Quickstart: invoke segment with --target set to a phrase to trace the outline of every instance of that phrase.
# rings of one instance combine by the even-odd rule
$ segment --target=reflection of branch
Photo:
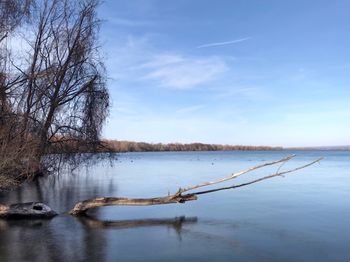
[[[182,225],[192,223],[197,223],[197,217],[191,217],[187,218],[183,216],[167,219],[143,219],[127,220],[107,221],[99,220],[90,216],[85,215],[78,217],[79,221],[85,225],[90,228],[113,228],[120,229],[140,227],[161,226],[165,225],[166,226],[173,226],[176,230],[181,229]]]
[[[312,165],[322,160],[324,158],[321,158],[299,167],[285,171],[276,170],[278,171],[271,175],[265,176],[245,183],[208,190],[200,191],[192,193],[182,194],[185,192],[192,191],[195,189],[221,183],[238,177],[242,175],[261,168],[281,163],[285,163],[294,157],[296,155],[292,155],[276,161],[262,164],[247,169],[230,175],[230,176],[222,178],[217,180],[179,189],[175,194],[163,197],[137,199],[125,198],[105,197],[86,200],[78,203],[74,207],[69,213],[72,215],[82,215],[92,208],[104,206],[119,205],[139,206],[150,205],[156,205],[176,203],[183,203],[187,201],[197,200],[197,195],[210,193],[218,191],[232,189],[249,185],[255,183],[278,176],[281,176],[288,173],[294,172]]]

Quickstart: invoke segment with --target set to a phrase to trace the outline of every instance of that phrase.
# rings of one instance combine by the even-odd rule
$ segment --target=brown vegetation
[[[104,149],[100,150],[105,150],[113,152],[139,152],[162,151],[235,151],[239,150],[244,151],[254,150],[258,151],[271,150],[282,150],[282,147],[256,146],[232,145],[209,144],[199,143],[192,143],[188,144],[174,143],[165,144],[159,143],[153,143],[137,142],[127,141],[107,140],[103,140]]]

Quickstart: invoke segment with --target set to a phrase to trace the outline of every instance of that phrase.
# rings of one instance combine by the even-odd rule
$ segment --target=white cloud
[[[125,39],[115,39],[109,50],[110,54],[114,55],[107,60],[107,65],[110,77],[119,81],[122,79],[129,81],[134,81],[143,82],[143,84],[150,84],[175,89],[189,89],[210,83],[220,77],[220,75],[229,70],[230,58],[217,56],[205,56],[207,57],[192,56],[177,52],[169,51],[162,51],[155,49],[153,44],[148,36],[140,37],[129,36]]]
[[[215,79],[221,74],[228,70],[228,66],[222,58],[216,57],[208,57],[204,58],[196,57],[187,57],[173,54],[171,55],[159,55],[154,57],[148,62],[141,66],[150,72],[146,73],[144,78],[150,80],[156,81],[159,85],[176,89],[190,89],[202,84],[206,84]]]
[[[228,41],[222,42],[218,42],[206,44],[198,46],[197,48],[204,48],[211,47],[222,46],[234,44],[246,41],[252,38],[250,37],[245,37],[247,38],[242,38]]]
[[[152,57],[150,61],[139,66],[141,68],[150,68],[161,67],[178,63],[184,62],[185,59],[179,55],[173,54],[163,54],[165,55],[160,55]]]

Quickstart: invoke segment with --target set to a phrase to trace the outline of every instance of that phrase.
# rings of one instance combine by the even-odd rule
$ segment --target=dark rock
[[[8,206],[2,205],[0,205],[0,217],[11,218],[51,218],[57,215],[58,214],[54,211],[48,206],[40,202],[31,202],[27,203],[23,203],[13,204]]]

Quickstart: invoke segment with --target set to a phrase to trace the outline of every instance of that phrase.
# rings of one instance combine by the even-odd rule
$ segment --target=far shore
[[[101,150],[111,152],[159,152],[182,151],[276,151],[283,150],[283,147],[259,146],[236,145],[210,144],[201,143],[197,142],[193,143],[169,143],[165,144],[161,143],[151,143],[130,141],[112,140],[103,140],[102,143],[103,146]]]
[[[196,142],[194,143],[154,143],[140,142],[120,140],[103,140],[102,143],[104,145],[101,151],[104,152],[115,152],[119,153],[132,152],[171,152],[182,151],[186,152],[197,151],[276,151],[299,150],[349,150],[350,146],[340,146],[318,147],[292,147],[270,146],[262,146],[240,145],[216,144],[208,144]]]

